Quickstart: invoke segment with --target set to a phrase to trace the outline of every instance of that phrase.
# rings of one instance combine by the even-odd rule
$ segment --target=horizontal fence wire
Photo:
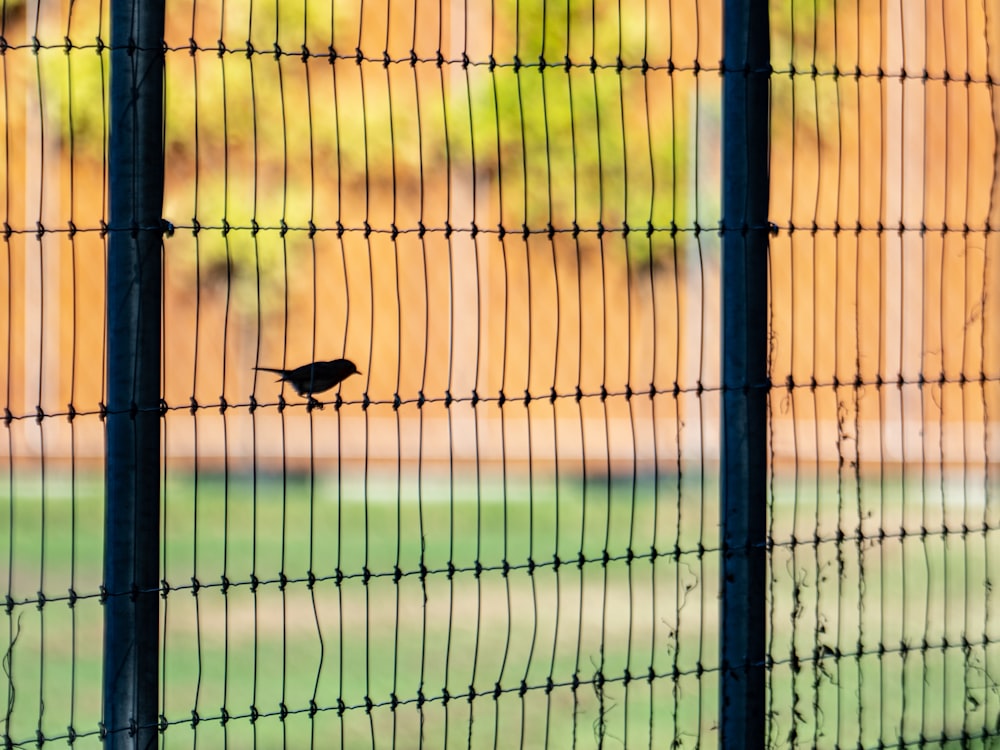
[[[160,745],[336,747],[693,747],[717,741],[719,673],[720,260],[722,225],[721,109],[723,61],[721,3],[493,3],[335,4],[170,0],[165,38],[164,222],[163,251],[161,440]],[[768,429],[768,474],[767,723],[771,747],[943,747],[953,742],[988,747],[1000,728],[997,580],[997,226],[998,18],[987,2],[923,4],[771,3],[771,90]],[[5,397],[0,498],[7,745],[97,747],[112,728],[100,725],[101,637],[106,599],[132,594],[103,587],[105,365],[108,111],[110,40],[106,3],[3,3],[0,34],[4,249],[0,379]],[[286,368],[346,356],[362,372],[309,399],[254,366]]]

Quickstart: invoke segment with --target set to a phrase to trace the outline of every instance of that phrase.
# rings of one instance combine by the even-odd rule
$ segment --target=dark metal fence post
[[[723,400],[722,404],[721,531],[722,546],[720,731],[722,748],[764,748],[766,727],[765,714],[766,474],[767,310],[769,51],[768,0],[724,0],[723,172],[722,353]]]
[[[163,48],[164,0],[111,0],[111,34],[109,176],[110,232],[108,238],[107,298],[108,361],[107,366],[106,477],[104,576],[105,601],[103,716],[107,748],[155,748],[158,741],[158,608],[160,435],[161,221],[163,186],[162,112],[164,52]]]

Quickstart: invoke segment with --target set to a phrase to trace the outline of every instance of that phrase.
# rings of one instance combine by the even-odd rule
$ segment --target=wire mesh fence
[[[859,4],[851,9],[835,3],[772,9],[772,63],[771,218],[779,227],[770,244],[771,311],[770,512],[770,694],[772,741],[832,746],[898,744],[993,746],[998,728],[995,602],[997,516],[995,463],[997,390],[997,14],[989,4]]]
[[[170,0],[164,38],[160,467],[158,741],[162,746],[471,747],[691,747],[717,743],[720,720],[720,481],[723,116],[723,51],[723,3],[582,2],[234,3]],[[1000,730],[997,576],[998,249],[1000,17],[987,3],[816,3],[771,3],[768,407],[766,432],[748,438],[767,449],[766,678],[768,746],[991,746]],[[6,415],[0,506],[5,608],[6,745],[96,745],[134,727],[102,725],[102,633],[109,592],[104,571],[108,326],[122,311],[107,306],[108,196],[110,21],[104,2],[4,2],[0,24],[6,326],[0,326]],[[265,370],[344,357],[361,372],[306,396]]]

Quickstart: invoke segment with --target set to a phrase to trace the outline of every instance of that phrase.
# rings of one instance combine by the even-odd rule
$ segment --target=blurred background
[[[719,166],[720,8],[711,2],[645,9],[624,4],[381,6],[259,3],[237,10],[206,3],[171,3],[168,19],[165,218],[177,228],[165,242],[164,397],[170,406],[276,400],[280,388],[251,369],[349,356],[366,375],[346,383],[343,399],[389,405],[399,398],[511,395],[613,391],[717,386]],[[897,381],[974,379],[996,372],[995,338],[988,335],[995,265],[986,263],[993,236],[984,231],[996,202],[988,20],[976,3],[894,13],[864,1],[839,8],[823,1],[772,9],[773,82],[772,197],[772,372],[775,383]],[[4,203],[8,228],[6,370],[0,373],[11,415],[97,410],[103,394],[103,244],[107,61],[93,42],[103,29],[99,3],[4,5],[10,58],[6,60]],[[201,457],[248,457],[248,443],[222,442],[206,413]],[[964,413],[945,398],[943,423],[983,419],[983,398]],[[50,454],[67,454],[69,431],[62,419],[47,428]],[[21,459],[37,451],[37,429],[12,432]],[[178,429],[167,455],[191,459],[191,437]],[[901,459],[902,430],[871,429]],[[790,456],[784,413],[778,412],[776,451]],[[362,455],[392,459],[396,449],[375,440]],[[691,445],[701,451],[700,425],[689,424]],[[612,401],[612,424],[625,416],[625,402]],[[837,421],[835,398],[816,417]],[[330,446],[341,457],[359,458],[350,446]],[[305,448],[287,444],[277,452],[301,457]],[[94,438],[85,449],[99,460],[102,441]],[[393,417],[386,408],[374,408],[368,421]],[[921,388],[903,398],[913,414]],[[443,431],[434,459],[449,453]],[[358,63],[355,49],[375,57]]]
[[[692,746],[716,737],[717,655],[722,2],[277,2],[169,1],[166,36],[163,352],[163,744],[221,744],[376,746],[594,745]],[[998,151],[1000,14],[981,1],[910,3],[771,2],[770,286],[769,531],[770,732],[774,744],[871,745],[917,736],[984,737],[1000,727],[1000,658],[994,600],[1000,352],[1000,176]],[[82,647],[100,636],[101,559],[105,310],[109,29],[105,2],[7,2],[1,20],[4,248],[0,383],[7,415],[0,497],[11,686],[4,731],[17,742],[78,733],[97,745],[99,658]],[[362,370],[314,408],[253,366],[288,367],[346,356]]]
[[[345,383],[344,400],[377,402],[364,421],[358,408],[345,410],[344,419],[393,424],[392,399],[471,397],[540,395],[610,390],[666,388],[716,384],[717,346],[706,346],[701,331],[717,323],[718,236],[693,230],[718,224],[719,77],[693,74],[698,53],[717,63],[719,10],[692,7],[674,13],[602,6],[387,6],[263,3],[240,10],[180,2],[168,12],[167,92],[165,217],[177,228],[165,244],[164,398],[171,405],[276,401],[280,388],[252,366],[290,366],[347,355],[366,375]],[[102,309],[102,240],[96,231],[67,236],[67,224],[95,230],[103,210],[106,61],[91,49],[65,54],[13,55],[8,76],[22,85],[24,104],[8,111],[8,134],[32,148],[9,150],[10,173],[45,183],[6,196],[17,225],[63,230],[42,236],[47,266],[9,269],[14,278],[38,272],[61,280],[63,293],[46,295],[44,315],[37,298],[11,299],[11,412],[96,408],[102,397],[103,319],[80,312]],[[201,458],[250,458],[244,430],[223,446],[215,419],[203,416]],[[380,426],[365,449],[330,442],[327,456],[393,460],[397,449]],[[444,460],[468,440],[447,440],[444,409],[426,409],[424,430],[441,438],[426,447],[425,459]],[[98,4],[76,3],[69,19],[69,37],[91,40],[99,29]],[[37,22],[60,45],[68,15],[46,3]],[[191,460],[194,452],[190,430],[170,431],[168,457]],[[303,459],[306,446],[258,445],[273,458]],[[521,75],[515,58],[538,68],[538,58],[551,58],[541,75]],[[23,7],[7,16],[31,28],[36,19]],[[611,402],[613,425],[627,416],[627,405]],[[496,454],[496,414],[485,425]],[[376,56],[374,62],[354,60],[355,48]],[[260,425],[279,416],[266,409],[255,416]],[[40,243],[29,234],[10,237],[12,242]],[[671,32],[671,45],[649,43]],[[673,26],[706,31],[675,34]],[[285,420],[308,419],[296,409]]]

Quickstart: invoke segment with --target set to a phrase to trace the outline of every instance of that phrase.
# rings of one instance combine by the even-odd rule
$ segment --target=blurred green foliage
[[[369,190],[380,185],[402,189],[419,182],[428,191],[430,167],[447,159],[453,169],[487,176],[502,205],[501,221],[508,229],[582,226],[640,229],[694,221],[687,208],[687,192],[674,186],[691,184],[691,93],[678,94],[668,71],[642,68],[647,46],[655,46],[656,23],[641,13],[624,13],[618,4],[573,0],[560,4],[503,0],[492,8],[491,52],[469,49],[473,64],[464,70],[455,62],[445,63],[439,90],[422,84],[406,61],[381,66],[381,49],[366,46],[378,38],[360,4],[337,4],[332,12],[316,3],[292,2],[225,5],[225,11],[198,9],[194,19],[168,19],[166,158],[168,218],[183,226],[196,220],[204,226],[280,225],[360,225],[365,217],[344,217],[340,207],[314,207],[326,181],[341,191]],[[56,69],[67,64],[54,54],[43,85],[61,87],[63,97],[72,78],[72,125],[76,151],[100,160],[106,123],[105,104],[109,71],[108,57],[74,49],[67,77]],[[99,29],[99,5],[87,4],[76,10],[70,29]],[[310,52],[308,88],[297,52],[304,47]],[[331,48],[340,56],[330,75],[324,56]],[[368,59],[358,65],[349,58],[358,46]],[[657,238],[657,253],[672,245],[666,235]],[[270,267],[274,253],[267,250],[261,264]],[[188,33],[200,49],[189,55]],[[397,60],[407,53],[394,47],[390,56]],[[708,96],[701,105],[718,109]],[[394,43],[386,29],[385,47]],[[715,193],[715,184],[698,188]],[[215,54],[219,41],[227,52]]]
[[[671,28],[670,11],[632,3],[577,0],[555,3],[501,0],[466,21],[488,24],[489,48],[470,42],[468,67],[452,60],[436,67],[425,46],[429,21],[417,20],[418,8],[389,7],[375,12],[360,3],[283,2],[198,6],[192,16],[168,16],[165,149],[167,184],[165,214],[178,225],[289,227],[383,224],[378,194],[442,202],[445,182],[462,191],[461,176],[475,174],[481,190],[485,179],[497,222],[508,231],[629,226],[628,246],[633,263],[669,261],[691,235],[682,231],[673,238],[668,228],[714,227],[721,209],[718,167],[720,92],[716,76],[663,68],[664,44],[684,31]],[[109,68],[107,56],[84,50],[39,56],[43,87],[71,105],[71,118],[61,119],[63,139],[73,138],[76,157],[103,162]],[[808,4],[771,3],[773,60],[832,67],[835,50],[822,20],[834,12],[831,0]],[[287,246],[274,231],[235,246],[217,230],[201,234],[197,257],[186,262],[209,278],[276,277]],[[108,26],[101,3],[76,6],[68,30],[79,39]],[[798,97],[795,115],[807,118],[820,104]],[[420,62],[411,66],[406,58],[420,46]],[[776,98],[788,97],[791,88],[779,84]],[[439,42],[446,20],[436,20]],[[365,195],[364,209],[350,197]],[[382,65],[383,48],[393,62]],[[647,227],[660,229],[647,239]],[[363,62],[350,57],[360,49]]]

